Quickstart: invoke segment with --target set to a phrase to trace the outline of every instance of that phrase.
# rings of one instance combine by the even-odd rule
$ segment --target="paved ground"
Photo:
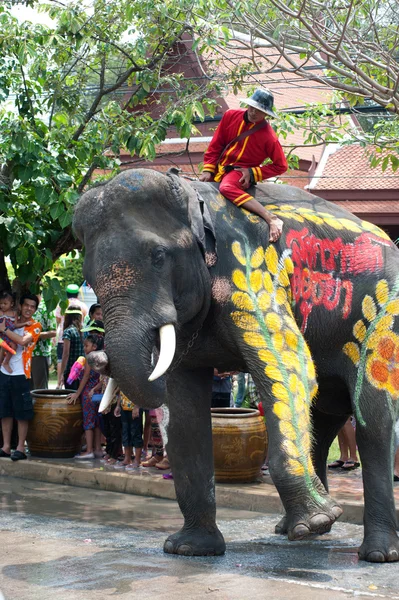
[[[99,461],[87,461],[36,459],[32,459],[15,463],[7,459],[0,459],[0,475],[8,475],[52,483],[59,483],[81,487],[169,499],[175,499],[173,481],[162,480],[162,472],[156,469],[142,469],[134,475],[112,469],[107,470]],[[231,485],[219,484],[215,487],[218,506],[257,511],[265,513],[277,512],[282,509],[278,494],[269,475],[264,475],[258,482],[251,484]],[[344,512],[341,521],[361,524],[363,517],[363,489],[360,468],[351,472],[333,471],[329,474],[330,493],[342,505]],[[399,522],[399,484],[394,485],[397,511]]]
[[[0,588],[6,600],[107,600],[114,597],[146,599],[185,600],[209,598],[213,600],[274,599],[319,600],[357,597],[398,599],[398,564],[375,565],[358,562],[356,550],[362,539],[362,528],[354,524],[337,523],[330,534],[313,540],[292,543],[272,532],[278,516],[231,509],[218,509],[218,523],[227,541],[227,554],[222,558],[189,558],[164,555],[161,549],[166,534],[177,529],[182,521],[177,505],[172,501],[4,477],[0,477],[0,541],[1,547]]]

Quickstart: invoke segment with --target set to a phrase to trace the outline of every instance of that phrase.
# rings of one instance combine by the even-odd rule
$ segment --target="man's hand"
[[[280,237],[282,233],[283,225],[283,221],[276,217],[273,217],[270,222],[269,225],[270,230],[269,235],[269,242],[273,242],[277,241]]]
[[[235,170],[241,172],[242,176],[239,181],[242,185],[243,189],[247,189],[250,185],[250,172],[248,168],[235,168]]]
[[[114,416],[116,417],[120,417],[121,415],[121,407],[117,405],[114,410]]]
[[[207,171],[203,171],[199,176],[199,181],[206,182],[208,182],[212,180],[213,176],[213,174]]]
[[[5,322],[5,321],[3,318],[0,322],[0,332],[4,332],[6,327]]]

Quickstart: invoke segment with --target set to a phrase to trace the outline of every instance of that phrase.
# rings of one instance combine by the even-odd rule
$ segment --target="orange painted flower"
[[[368,359],[366,368],[368,378],[371,384],[380,389],[385,390],[395,399],[399,398],[399,336],[391,332],[387,332],[380,339]]]

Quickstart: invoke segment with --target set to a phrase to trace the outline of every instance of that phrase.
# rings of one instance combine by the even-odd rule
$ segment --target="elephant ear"
[[[181,197],[183,193],[187,198],[187,207],[188,223],[192,232],[196,239],[204,258],[208,264],[209,257],[212,256],[212,267],[217,259],[215,230],[210,215],[207,205],[196,189],[183,180],[178,177],[179,170],[175,168],[170,168],[166,175],[171,179],[174,192],[179,194]]]

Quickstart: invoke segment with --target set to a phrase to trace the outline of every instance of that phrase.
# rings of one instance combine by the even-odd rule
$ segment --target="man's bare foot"
[[[2,365],[6,371],[10,374],[14,373],[13,372],[13,370],[10,366],[9,363],[3,363],[3,365]]]
[[[269,226],[269,242],[273,242],[277,241],[280,237],[282,233],[284,223],[283,222],[283,221],[275,217],[274,217],[270,223]]]

